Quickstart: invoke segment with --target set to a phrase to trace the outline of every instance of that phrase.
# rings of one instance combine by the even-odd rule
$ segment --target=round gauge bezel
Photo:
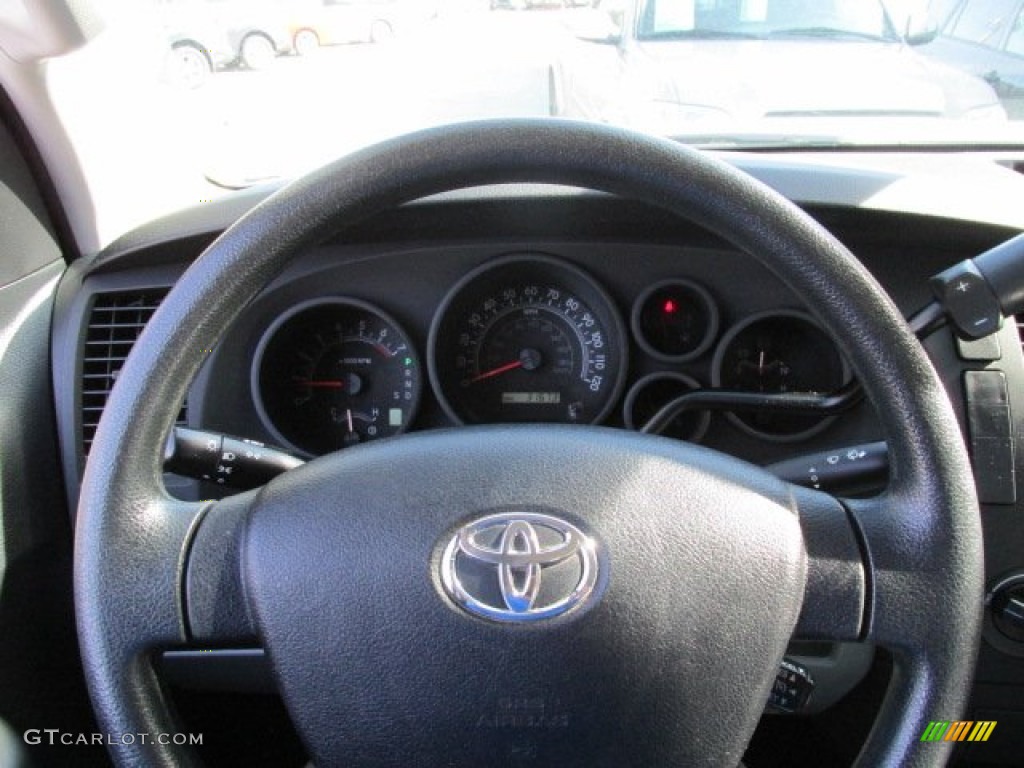
[[[715,350],[711,367],[712,387],[721,388],[721,368],[726,351],[738,335],[756,323],[769,319],[791,318],[802,321],[819,331],[833,348],[838,356],[842,370],[843,386],[852,379],[852,371],[835,342],[813,317],[807,313],[799,310],[784,309],[782,310],[767,310],[753,314],[737,322],[724,333]],[[806,430],[788,434],[779,434],[761,431],[749,425],[732,412],[725,412],[725,418],[740,431],[767,442],[780,443],[795,443],[809,439],[821,433],[836,421],[837,416],[827,416]]]
[[[589,309],[599,316],[611,341],[614,336],[614,350],[609,343],[609,354],[615,354],[618,369],[601,406],[593,417],[583,424],[600,424],[614,409],[622,394],[628,370],[628,334],[616,303],[604,287],[592,276],[576,265],[561,258],[542,253],[528,252],[524,253],[508,253],[485,261],[460,278],[447,292],[434,315],[429,332],[427,350],[427,369],[433,391],[443,411],[455,424],[464,425],[467,421],[450,400],[439,366],[441,336],[446,324],[458,327],[462,319],[451,316],[454,309],[476,306],[494,290],[487,281],[498,283],[499,274],[514,266],[520,268],[508,278],[515,282],[558,283],[561,288],[585,301]],[[474,296],[467,293],[477,285],[485,286]],[[562,421],[548,423],[568,423]]]
[[[717,303],[709,291],[702,285],[692,280],[684,278],[668,278],[648,286],[635,300],[631,309],[630,326],[634,340],[644,353],[657,360],[670,363],[684,363],[697,359],[711,349],[720,330],[720,313]],[[669,287],[680,287],[695,294],[703,304],[708,320],[708,327],[699,344],[692,350],[683,354],[673,355],[660,351],[647,339],[642,327],[642,315],[644,306],[655,293]]]
[[[701,389],[701,383],[688,374],[672,371],[662,371],[648,374],[636,381],[628,390],[623,405],[623,420],[626,427],[635,431],[640,429],[641,425],[636,424],[632,410],[641,392],[653,382],[664,380],[677,381],[684,384],[693,391]],[[685,437],[674,435],[662,435],[668,438],[694,443],[698,443],[706,434],[711,422],[711,413],[705,410],[700,412],[700,418],[695,429],[691,435]]]
[[[1024,571],[1015,571],[1005,574],[994,581],[987,589],[984,602],[985,605],[983,635],[986,641],[1003,653],[1017,657],[1024,657],[1024,644],[1006,635],[998,625],[994,615],[992,604],[999,592],[1024,584]]]
[[[274,440],[279,442],[281,446],[309,458],[319,455],[297,445],[283,434],[268,413],[264,404],[260,376],[264,357],[268,347],[278,333],[288,322],[305,312],[327,306],[335,306],[368,312],[387,324],[402,337],[408,348],[408,354],[419,371],[423,370],[419,354],[411,337],[400,323],[389,314],[376,305],[361,299],[342,296],[325,296],[306,300],[291,307],[275,319],[262,334],[256,348],[250,372],[250,389],[255,408],[262,423]],[[421,372],[419,382],[408,402],[409,417],[401,427],[387,437],[392,437],[405,433],[417,416],[423,392],[423,377]],[[334,450],[344,450],[340,447]]]

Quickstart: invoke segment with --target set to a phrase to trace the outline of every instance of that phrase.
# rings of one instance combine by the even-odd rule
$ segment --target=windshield
[[[616,124],[709,148],[1024,147],[1024,0],[503,0],[94,0],[107,15],[107,30],[80,51],[47,62],[47,76],[55,103],[81,158],[105,241],[158,215],[226,195],[235,189],[295,175],[360,147],[419,128],[475,118],[519,116],[574,118]]]

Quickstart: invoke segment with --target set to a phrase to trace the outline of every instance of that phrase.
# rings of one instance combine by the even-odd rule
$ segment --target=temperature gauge
[[[351,299],[328,299],[300,305],[277,321],[268,331],[257,352],[253,375],[257,408],[278,440],[312,454],[320,454],[404,431],[414,417],[421,390],[420,364],[410,341],[394,320],[370,305]]]

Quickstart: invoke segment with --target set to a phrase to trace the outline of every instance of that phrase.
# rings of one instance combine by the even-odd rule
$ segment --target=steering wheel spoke
[[[195,531],[185,566],[184,591],[188,638],[191,643],[202,645],[252,645],[256,640],[256,629],[245,597],[242,576],[242,549],[246,523],[256,492],[249,492],[227,497],[207,509]]]
[[[912,654],[923,658],[915,638],[923,621],[935,621],[952,647],[974,635],[973,622],[963,620],[965,615],[980,617],[983,607],[981,599],[965,604],[955,598],[964,580],[973,580],[977,575],[954,567],[962,555],[958,551],[963,545],[963,533],[949,529],[949,517],[946,510],[923,497],[919,489],[909,489],[896,485],[883,495],[872,499],[849,500],[848,504],[862,538],[871,569],[869,608],[864,633],[865,638],[900,655]],[[972,490],[966,486],[952,490],[953,498],[943,504],[973,504]],[[937,646],[936,651],[946,653],[949,647]],[[969,668],[963,678],[966,687],[970,672]],[[944,596],[941,585],[950,591]]]
[[[841,501],[825,493],[797,486],[790,486],[798,508],[808,563],[808,569],[802,608],[795,632],[796,639],[807,640],[856,641],[863,639],[868,582],[863,550],[849,512]]]

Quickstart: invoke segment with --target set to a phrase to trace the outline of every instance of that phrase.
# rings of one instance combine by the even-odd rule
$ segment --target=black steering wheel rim
[[[801,297],[841,346],[885,426],[893,469],[889,490],[879,499],[847,504],[865,548],[869,587],[860,636],[894,652],[894,681],[858,764],[941,765],[950,747],[918,744],[922,720],[956,718],[965,706],[980,632],[982,557],[978,509],[965,450],[946,394],[915,338],[884,291],[845,248],[790,202],[724,163],[673,143],[600,126],[564,121],[501,120],[460,125],[399,138],[349,156],[286,187],[231,226],[184,275],[152,319],[120,375],[96,435],[82,487],[76,532],[75,593],[85,672],[100,722],[109,733],[171,733],[174,725],[149,660],[154,648],[186,642],[180,561],[157,556],[173,541],[186,545],[203,508],[169,499],[161,481],[162,446],[188,385],[226,327],[295,254],[357,220],[408,201],[457,188],[523,181],[586,187],[643,201],[691,218],[760,260]],[[122,764],[183,765],[193,758],[174,745],[136,743],[117,746],[113,756]]]

